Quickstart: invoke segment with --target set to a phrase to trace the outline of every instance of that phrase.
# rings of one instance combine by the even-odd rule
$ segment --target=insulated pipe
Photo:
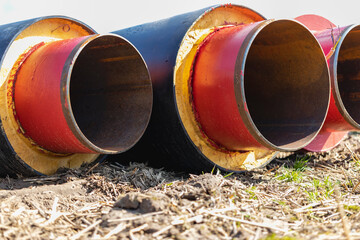
[[[303,26],[293,21],[287,26],[277,29],[286,31],[271,33],[265,29],[277,30],[269,26],[273,21],[262,22],[260,25],[251,23],[263,21],[264,17],[248,8],[234,5],[221,5],[177,16],[161,21],[145,24],[114,32],[130,40],[140,51],[148,65],[152,80],[154,95],[154,102],[153,111],[149,125],[143,137],[134,148],[115,158],[122,160],[140,160],[147,161],[156,166],[194,172],[209,171],[215,166],[223,170],[238,171],[247,170],[262,166],[272,160],[277,154],[276,150],[291,150],[300,148],[316,134],[322,123],[321,114],[325,117],[329,95],[329,82],[328,71],[323,53],[318,43],[311,33]],[[207,37],[222,32],[222,28],[232,27],[239,28],[245,27],[249,23],[250,33],[246,36],[244,31],[244,39],[228,39],[223,43],[230,42],[233,46],[228,49],[228,57],[224,52],[225,58],[211,58],[221,66],[217,70],[205,65],[205,69],[227,77],[229,95],[216,92],[208,96],[209,102],[212,98],[220,99],[225,95],[224,102],[231,98],[231,106],[234,113],[239,114],[236,104],[244,103],[242,99],[237,99],[242,93],[244,83],[241,70],[244,70],[245,55],[250,52],[249,57],[255,57],[246,63],[252,70],[245,74],[254,74],[248,78],[258,79],[259,83],[246,81],[247,87],[246,94],[251,93],[248,97],[253,99],[249,102],[254,115],[258,115],[256,124],[251,123],[252,116],[247,118],[249,124],[254,124],[251,128],[245,129],[246,134],[236,136],[243,139],[243,144],[232,147],[223,142],[219,141],[213,136],[209,137],[211,131],[203,129],[204,122],[200,120],[202,113],[198,114],[200,103],[194,104],[194,96],[193,91],[199,78],[194,75],[196,81],[192,82],[193,70],[198,71],[194,62],[199,48]],[[308,55],[300,58],[302,60],[309,58],[313,65],[305,63],[313,71],[297,66],[297,58],[285,60],[295,63],[276,61],[279,65],[274,65],[275,69],[271,76],[279,69],[286,69],[294,81],[303,80],[292,86],[298,86],[302,84],[309,90],[309,84],[317,82],[316,86],[321,92],[321,96],[325,96],[316,106],[320,107],[321,113],[316,114],[316,119],[308,118],[311,106],[305,106],[306,97],[313,96],[312,92],[306,96],[292,95],[300,99],[292,102],[303,102],[303,104],[294,104],[293,107],[301,106],[300,110],[308,110],[300,122],[290,122],[300,115],[292,108],[288,118],[287,127],[294,130],[291,134],[299,134],[297,139],[287,134],[290,139],[283,138],[266,145],[262,145],[266,138],[259,136],[267,131],[258,131],[258,127],[268,123],[262,122],[261,115],[262,109],[260,105],[254,98],[271,99],[272,93],[264,88],[256,92],[257,84],[267,82],[256,76],[257,69],[267,60],[275,61],[271,54],[281,49],[285,51],[292,48],[298,49],[290,52],[295,56],[299,57],[302,50]],[[260,54],[262,48],[251,44],[262,29],[273,37],[268,49],[264,48],[264,55]],[[299,138],[300,134],[292,125],[306,122],[309,130]],[[285,39],[294,33],[301,36],[294,43]],[[263,37],[257,37],[259,45],[268,43]],[[278,102],[274,102],[274,106],[263,116],[269,116]],[[275,84],[272,89],[281,88],[281,84]],[[262,60],[261,65],[255,62],[258,57]],[[220,61],[229,62],[229,65],[222,65]],[[286,128],[282,128],[282,134],[286,135]],[[303,50],[304,45],[312,51]],[[261,98],[260,92],[267,95]],[[237,107],[246,109],[247,105]],[[288,27],[294,27],[298,30],[292,30]],[[277,82],[275,78],[267,80]],[[273,26],[282,25],[275,22]],[[241,46],[242,40],[247,44]],[[275,39],[279,39],[279,43],[275,43]],[[281,128],[273,126],[277,131]],[[271,72],[270,66],[266,71]],[[301,42],[305,36],[305,43]],[[301,76],[310,79],[304,80]],[[262,26],[257,28],[251,26]],[[231,125],[229,121],[225,124]],[[280,37],[276,38],[277,33]],[[292,88],[291,93],[295,92]]]
[[[205,39],[199,49],[194,64],[192,82],[192,92],[194,104],[194,110],[197,115],[199,124],[208,137],[220,146],[232,150],[251,150],[259,148],[286,151],[295,151],[307,145],[316,135],[320,129],[326,115],[329,98],[329,80],[326,62],[319,46],[312,34],[299,23],[289,20],[269,20],[246,25],[219,29]]]
[[[305,149],[309,151],[317,152],[330,150],[340,143],[346,136],[349,131],[360,130],[360,101],[359,94],[360,90],[359,79],[360,73],[359,69],[360,63],[360,25],[353,25],[342,27],[337,27],[327,19],[316,15],[302,15],[296,19],[304,24],[313,31],[316,37],[320,43],[326,56],[327,56],[331,79],[331,96],[329,110],[323,127],[319,134]]]
[[[119,153],[125,151],[137,142],[143,133],[150,117],[152,102],[152,89],[147,67],[138,51],[126,40],[116,35],[99,35],[85,25],[73,19],[55,16],[41,18],[0,26],[1,37],[0,42],[2,56],[0,78],[1,76],[0,101],[4,103],[0,110],[2,129],[0,137],[1,146],[0,167],[0,175],[18,175],[51,174],[64,167],[71,168],[79,167],[84,163],[88,163],[102,158],[99,154]]]

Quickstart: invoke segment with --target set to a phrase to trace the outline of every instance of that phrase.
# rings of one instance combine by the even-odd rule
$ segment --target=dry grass
[[[283,159],[277,159],[265,168],[248,173],[227,175],[216,170],[212,173],[197,175],[183,175],[152,168],[142,164],[132,164],[128,166],[107,162],[78,170],[65,171],[54,176],[38,178],[17,180],[8,178],[0,180],[0,232],[0,238],[9,239],[166,239],[265,239],[269,240],[316,239],[360,239],[360,157],[358,153],[360,135],[354,134],[337,148],[327,154],[310,154],[298,153]]]

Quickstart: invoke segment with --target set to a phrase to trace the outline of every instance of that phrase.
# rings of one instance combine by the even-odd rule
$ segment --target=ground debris
[[[360,160],[359,147],[360,135],[354,133],[337,148],[327,153],[311,153],[297,152],[290,155],[284,154],[282,159],[277,159],[264,168],[245,173],[228,175],[215,169],[212,173],[197,175],[176,174],[159,169],[155,169],[141,163],[132,163],[126,166],[113,162],[105,162],[75,170],[62,170],[54,176],[33,178],[17,179],[5,178],[0,180],[0,239],[234,239],[360,239]]]
[[[164,209],[168,205],[170,200],[166,195],[159,193],[146,194],[136,193],[128,193],[122,197],[114,204],[114,208],[115,207],[126,209],[131,209],[135,210],[138,209],[141,213],[145,213],[159,211]]]

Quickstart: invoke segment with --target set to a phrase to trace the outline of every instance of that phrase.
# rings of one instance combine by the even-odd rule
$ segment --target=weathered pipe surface
[[[311,80],[303,85],[308,85],[314,80],[321,79],[320,84],[324,89],[321,93],[322,98],[317,106],[322,110],[314,119],[308,116],[309,111],[303,116],[301,124],[307,122],[306,133],[297,132],[299,128],[289,134],[304,134],[300,138],[288,140],[292,137],[280,139],[274,144],[268,144],[264,146],[257,139],[243,149],[244,145],[230,146],[224,142],[218,141],[209,131],[202,128],[206,123],[200,119],[193,105],[193,89],[190,85],[192,72],[196,70],[193,65],[198,49],[204,39],[219,28],[228,27],[239,27],[265,20],[261,15],[245,7],[230,5],[222,5],[177,16],[157,22],[145,24],[114,32],[126,38],[134,44],[143,56],[148,65],[153,84],[154,98],[153,112],[147,129],[142,139],[130,150],[115,158],[121,160],[149,162],[157,167],[165,167],[193,172],[210,171],[215,165],[224,170],[239,171],[260,166],[270,161],[276,154],[277,149],[290,150],[300,147],[315,136],[321,125],[326,113],[329,96],[329,78],[325,58],[321,49],[315,38],[303,27],[304,32],[312,38],[308,43],[312,41],[316,57],[311,59],[319,65],[315,75],[308,76]],[[244,55],[243,49],[249,50],[250,45],[241,50],[237,48],[233,50],[233,56]],[[233,74],[231,79],[238,78],[244,69],[238,68],[234,76],[234,71],[228,71],[229,75]],[[261,120],[260,110],[251,114],[258,115],[258,126],[263,125],[266,130],[266,123]],[[258,97],[256,86],[247,86],[254,98]],[[228,67],[240,66],[243,59],[239,58],[232,62]],[[303,73],[296,71],[292,75],[301,74],[293,79],[297,79],[308,71],[306,65]],[[288,104],[290,108],[300,106],[299,111],[306,109],[305,104],[295,105]],[[295,121],[296,114],[293,110],[288,118]],[[293,122],[289,121],[287,127],[294,130]],[[254,134],[250,138],[245,137],[245,141],[252,141]],[[256,59],[252,59],[254,63],[251,68],[256,68]],[[258,105],[256,100],[251,100],[250,104]],[[254,35],[249,34],[246,41],[250,40]],[[292,96],[300,98],[300,102],[306,100],[300,96]],[[271,58],[271,46],[268,53]],[[299,47],[297,53],[304,50]],[[260,54],[249,54],[254,57]],[[286,38],[282,41],[286,45]],[[244,84],[239,80],[237,84]],[[269,90],[266,95],[272,94]],[[259,131],[253,127],[254,132]],[[312,107],[308,106],[307,111]],[[252,71],[256,75],[256,70]]]
[[[86,153],[95,153],[83,145],[74,135],[68,125],[64,116],[62,108],[62,100],[60,93],[62,72],[66,61],[73,50],[78,44],[84,41],[87,37],[77,38],[53,42],[46,45],[42,42],[29,51],[28,55],[18,69],[14,81],[14,96],[16,116],[20,124],[24,134],[43,148],[53,152],[62,153],[68,153],[76,151]]]
[[[131,44],[117,35],[92,35],[83,37],[51,42],[45,45],[41,44],[34,47],[17,71],[15,79],[14,94],[16,116],[20,123],[23,133],[44,149],[57,153],[92,153],[113,154],[125,151],[135,144],[142,135],[147,125],[150,116],[152,105],[152,91],[150,78],[145,64],[141,56]]]
[[[329,150],[337,145],[342,141],[349,131],[359,130],[360,128],[360,73],[360,25],[353,25],[342,27],[338,27],[325,18],[315,15],[302,15],[296,19],[304,24],[313,31],[316,37],[320,43],[326,56],[327,56],[331,79],[331,94],[329,110],[325,122],[321,131],[317,137],[304,149],[317,152]]]
[[[0,146],[0,176],[51,174],[62,168],[75,168],[85,164],[105,158],[98,153],[117,153],[127,150],[142,136],[150,117],[152,104],[152,89],[148,71],[143,59],[136,49],[125,39],[114,34],[100,35],[82,23],[70,18],[58,16],[51,16],[0,26],[0,53],[2,57],[0,67],[0,111],[1,123]]]

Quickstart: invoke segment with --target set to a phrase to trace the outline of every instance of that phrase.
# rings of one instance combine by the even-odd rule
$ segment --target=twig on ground
[[[126,218],[116,219],[111,219],[107,221],[109,222],[116,222],[131,221],[147,217],[161,214],[165,213],[162,211],[158,211],[160,212],[155,212],[144,214],[138,216]]]
[[[129,231],[129,235],[131,239],[131,240],[135,240],[137,239],[133,234],[142,230],[148,227],[148,224],[146,223],[142,225]]]
[[[95,222],[86,228],[82,230],[70,238],[71,240],[75,240],[79,238],[87,232],[89,231],[98,225],[103,221],[101,220],[99,220]]]
[[[106,235],[102,238],[104,239],[108,239],[112,236],[117,234],[124,230],[126,227],[127,226],[123,223],[118,224],[113,230],[112,230]]]
[[[248,221],[237,218],[231,217],[224,215],[216,214],[209,212],[208,213],[208,214],[221,218],[230,220],[245,224],[251,225],[254,226],[261,227],[278,231],[286,233],[288,231],[283,229],[282,229],[265,224],[253,222]]]
[[[334,190],[335,192],[335,198],[338,206],[338,210],[340,214],[343,228],[345,236],[347,240],[352,240],[352,238],[350,234],[350,230],[349,223],[348,223],[346,218],[344,209],[341,202],[341,196],[340,192],[339,187],[340,186],[336,185]]]

